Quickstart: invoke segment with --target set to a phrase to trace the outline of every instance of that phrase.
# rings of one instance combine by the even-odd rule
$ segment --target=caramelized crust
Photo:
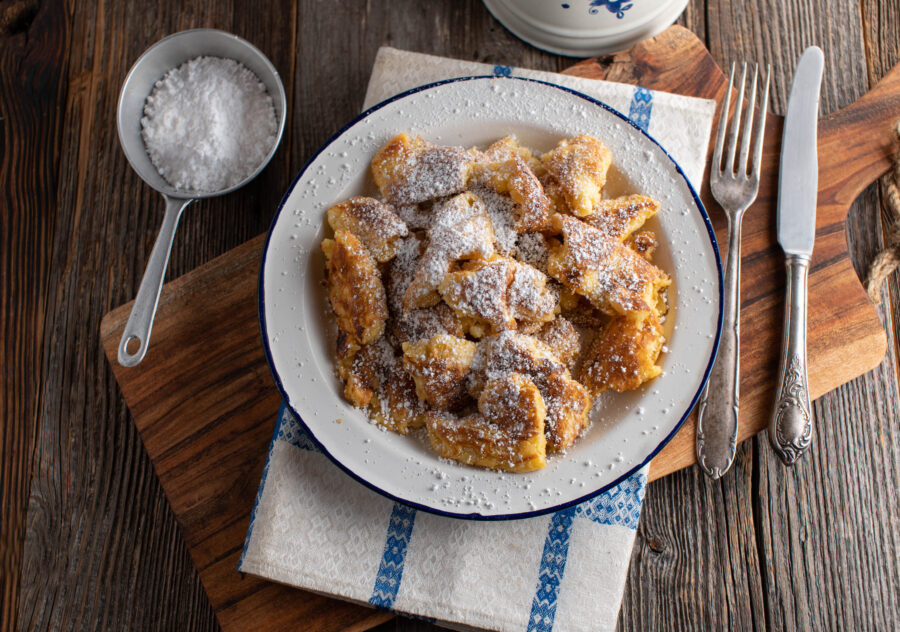
[[[403,132],[389,142],[377,152],[372,161],[371,168],[376,185],[387,200],[395,206],[415,204],[459,193],[465,190],[471,169],[471,155],[460,147],[440,146],[434,145],[418,137],[412,139]]]
[[[661,367],[656,364],[664,341],[661,324],[655,311],[632,312],[613,318],[596,338],[588,353],[589,360],[579,377],[595,397],[609,389],[622,392],[635,389],[661,374]]]
[[[336,231],[334,240],[327,239],[322,241],[322,248],[326,258],[326,279],[329,299],[335,314],[338,327],[349,335],[353,341],[361,345],[371,344],[382,335],[388,315],[385,290],[375,260],[366,248],[353,234],[343,231]]]
[[[540,387],[547,411],[545,430],[548,452],[556,452],[568,449],[590,424],[589,415],[592,403],[590,395],[585,387],[566,373],[552,373],[541,383]]]
[[[431,413],[426,422],[431,443],[440,456],[464,463],[508,472],[525,472],[537,470],[545,466],[546,441],[544,424],[546,412],[543,400],[535,384],[527,376],[512,374],[506,377],[488,382],[479,401],[479,413],[459,419]]]
[[[649,262],[651,261],[658,244],[655,233],[648,231],[642,231],[633,234],[625,241],[625,245],[632,249]]]
[[[406,225],[388,206],[372,198],[359,196],[330,207],[327,213],[328,222],[334,231],[345,231],[353,234],[362,242],[378,262],[387,262],[396,255],[402,238],[409,234]]]
[[[571,322],[565,318],[560,316],[547,323],[535,334],[536,338],[552,349],[560,361],[571,368],[579,356],[581,349],[581,335]]]
[[[589,215],[593,208],[601,199],[602,188],[605,184],[608,170],[612,161],[611,153],[601,141],[588,135],[580,135],[573,138],[561,141],[556,148],[542,156],[541,160],[548,173],[555,179],[571,213],[580,216]]]
[[[564,234],[564,244],[551,250],[548,260],[548,273],[575,292],[587,298],[598,309],[607,314],[623,314],[630,311],[647,311],[655,305],[658,291],[671,283],[668,276],[632,250],[609,238],[602,232],[570,216],[558,214],[554,217],[553,226]]]
[[[464,382],[476,350],[476,344],[470,341],[445,334],[441,334],[430,339],[402,343],[404,367],[414,381],[418,398],[439,410],[447,410],[459,406],[464,400],[465,393]]]
[[[637,230],[652,216],[659,210],[659,203],[651,198],[641,195],[630,195],[621,198],[602,200],[595,204],[591,212],[583,217],[583,221],[596,228],[612,239],[623,242]]]
[[[412,378],[403,370],[398,360],[395,368],[381,386],[381,398],[370,405],[372,419],[380,426],[386,429],[403,435],[407,434],[409,429],[422,427],[426,424],[427,408],[417,397],[415,384]]]

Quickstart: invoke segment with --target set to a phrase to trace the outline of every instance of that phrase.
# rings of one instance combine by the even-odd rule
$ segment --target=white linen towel
[[[538,518],[490,522],[441,517],[395,503],[354,481],[324,456],[284,404],[277,420],[238,570],[279,582],[428,619],[456,629],[482,628],[506,632],[614,631],[647,479],[646,467],[612,489],[580,505]],[[522,76],[551,82],[583,92],[628,115],[670,153],[696,187],[702,179],[715,102],[664,93],[633,86],[500,66],[485,65],[384,48],[378,53],[366,97],[365,108],[401,92],[434,81],[461,76],[490,74]]]

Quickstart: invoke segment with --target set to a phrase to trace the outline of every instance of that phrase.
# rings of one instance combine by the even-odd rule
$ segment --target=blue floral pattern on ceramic
[[[615,14],[618,19],[621,19],[625,17],[625,11],[629,10],[634,4],[628,0],[591,0],[589,11],[592,15],[598,13],[601,7],[605,7],[610,12]]]

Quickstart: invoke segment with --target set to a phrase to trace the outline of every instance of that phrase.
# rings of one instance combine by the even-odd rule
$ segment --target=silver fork
[[[738,424],[739,378],[740,243],[742,216],[757,196],[771,69],[767,70],[764,93],[760,105],[760,112],[754,124],[754,112],[756,103],[758,68],[754,65],[748,105],[744,118],[739,157],[735,163],[748,68],[745,62],[729,134],[726,160],[723,166],[723,153],[735,68],[733,63],[728,87],[720,115],[716,142],[710,169],[710,187],[713,196],[724,210],[729,222],[729,236],[725,274],[723,327],[718,353],[699,404],[696,447],[699,464],[705,473],[713,479],[719,479],[730,467],[735,454]],[[752,136],[754,140],[752,164],[748,164]]]

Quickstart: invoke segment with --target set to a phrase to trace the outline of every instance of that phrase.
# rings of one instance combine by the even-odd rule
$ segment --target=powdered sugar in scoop
[[[245,66],[231,59],[204,56],[192,59],[171,70],[156,83],[144,106],[144,115],[141,121],[143,139],[150,159],[163,178],[176,189],[189,191],[216,192],[238,184],[260,166],[275,143],[278,125],[272,98],[259,78]]]

